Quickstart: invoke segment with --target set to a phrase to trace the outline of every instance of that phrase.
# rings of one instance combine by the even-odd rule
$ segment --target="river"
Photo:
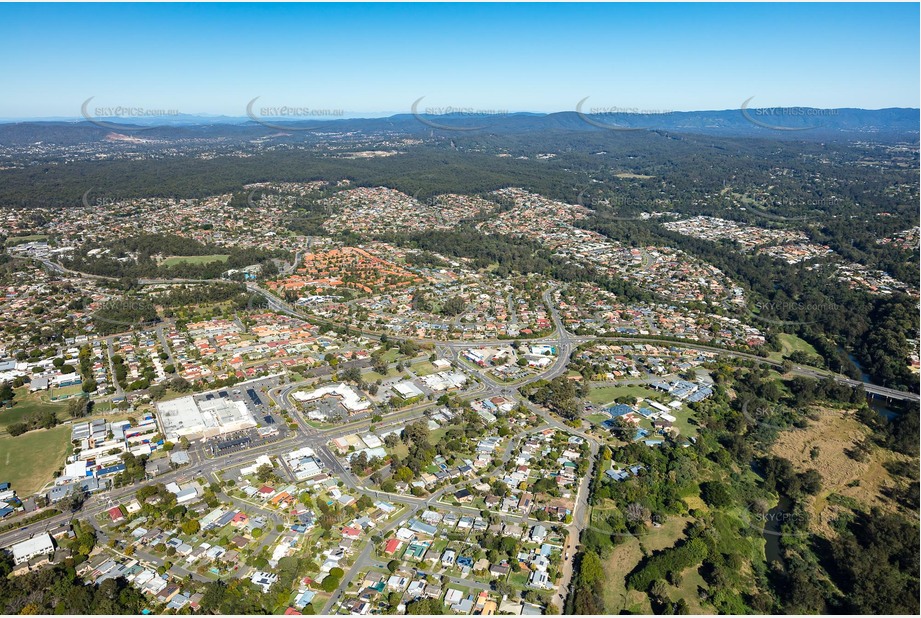
[[[874,397],[868,394],[867,398],[869,407],[877,412],[881,416],[889,420],[891,420],[899,415],[899,411],[893,409],[888,406],[886,400],[883,398]],[[866,373],[859,361],[850,353],[842,349],[846,353],[848,358],[860,372],[860,380],[866,384],[873,385],[870,375]]]
[[[782,561],[780,542],[781,536],[780,528],[789,512],[792,506],[790,500],[785,496],[781,496],[778,505],[772,508],[764,519],[763,536],[765,540],[765,554],[768,565],[773,561]]]

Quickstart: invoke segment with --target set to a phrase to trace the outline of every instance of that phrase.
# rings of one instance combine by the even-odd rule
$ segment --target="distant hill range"
[[[0,121],[0,145],[21,146],[37,142],[72,144],[101,140],[124,140],[126,135],[133,142],[219,138],[246,140],[261,139],[285,139],[288,135],[344,133],[393,133],[422,136],[432,134],[448,136],[456,132],[494,135],[551,132],[621,132],[662,131],[692,134],[810,140],[877,138],[917,140],[921,123],[921,110],[912,108],[894,108],[870,110],[852,108],[826,109],[789,107],[779,108],[755,108],[715,111],[669,112],[653,114],[633,113],[594,113],[587,104],[583,112],[484,114],[401,114],[378,118],[343,118],[327,120],[262,119],[182,115],[164,119],[150,118],[141,123],[115,118],[27,121]]]

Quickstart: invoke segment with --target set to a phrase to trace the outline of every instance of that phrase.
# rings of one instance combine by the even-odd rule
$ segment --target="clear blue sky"
[[[452,4],[400,5],[368,4],[24,5],[0,4],[0,74],[4,95],[0,100],[0,117],[79,116],[81,102],[94,95],[93,106],[128,106],[242,116],[248,101],[261,95],[258,105],[297,106],[369,114],[376,112],[408,112],[414,100],[426,96],[421,106],[540,112],[573,110],[580,99],[591,96],[585,107],[615,107],[654,110],[737,109],[746,98],[754,96],[751,106],[875,107],[919,107],[919,6],[915,4],[605,4]]]

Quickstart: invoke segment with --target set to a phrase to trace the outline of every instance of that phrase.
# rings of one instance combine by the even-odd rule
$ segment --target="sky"
[[[460,109],[478,113],[527,111],[544,112],[573,110],[586,97],[582,110],[602,109],[653,112],[736,109],[751,96],[750,107],[790,106],[883,108],[919,106],[919,4],[901,4],[319,4],[238,4],[0,4],[0,118],[80,117],[82,104],[91,97],[90,114],[120,107],[187,114],[246,115],[247,104],[258,96],[254,113],[272,115],[267,107],[298,107],[298,113],[352,116],[408,113],[419,98],[418,111]]]

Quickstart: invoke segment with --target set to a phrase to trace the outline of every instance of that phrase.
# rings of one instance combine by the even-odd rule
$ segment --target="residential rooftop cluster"
[[[734,347],[756,347],[764,344],[765,336],[759,329],[733,317],[689,309],[678,305],[673,305],[619,302],[617,296],[592,284],[584,283],[570,283],[555,289],[551,298],[559,308],[562,319],[572,332],[614,336],[621,335],[648,335],[673,337]]]
[[[375,531],[403,511],[389,502],[341,491],[336,480],[324,471],[324,464],[308,446],[269,457],[261,454],[253,463],[226,473],[225,491],[215,491],[215,485],[206,487],[198,480],[182,483],[151,484],[131,493],[81,525],[94,527],[97,542],[76,572],[87,582],[100,584],[109,579],[122,578],[145,594],[149,611],[198,609],[209,582],[237,580],[264,593],[274,590],[287,595],[292,611],[302,610],[313,601],[316,612],[330,595],[321,585],[326,576],[351,564]],[[56,540],[74,538],[74,531],[65,525],[10,547],[18,571],[28,571],[65,558]],[[291,582],[275,587],[286,561],[298,555],[303,574]],[[91,438],[96,434],[92,423],[74,430]],[[3,497],[12,501],[16,493],[8,490]],[[327,505],[335,503],[335,512]]]
[[[386,232],[397,232],[420,231],[435,229],[450,229],[462,220],[496,209],[498,205],[482,198],[470,195],[446,194],[420,200],[394,189],[383,187],[359,187],[338,192],[323,203],[337,211],[336,216],[327,220],[325,226],[331,232],[346,230],[362,233],[375,234]]]
[[[737,222],[710,216],[699,216],[677,221],[662,223],[665,228],[685,235],[712,241],[728,239],[738,243],[745,250],[750,250],[760,246],[807,242],[809,238],[803,231],[788,229],[772,229],[743,224]]]
[[[515,203],[513,208],[478,226],[484,232],[523,236],[536,240],[556,253],[577,263],[589,265],[614,278],[625,278],[663,297],[679,302],[708,302],[733,306],[744,306],[744,296],[741,289],[733,283],[718,269],[675,249],[655,246],[641,247],[627,247],[598,233],[578,228],[575,223],[586,217],[587,209],[553,200],[516,188],[509,188],[493,192],[497,197]]]
[[[605,343],[597,342],[573,354],[573,361],[589,366],[591,379],[600,382],[612,382],[624,379],[665,376],[687,372],[717,359],[718,353],[670,346],[666,344],[636,343]]]
[[[905,250],[917,250],[921,241],[921,227],[915,225],[915,227],[902,231],[881,239],[877,240],[877,244],[890,245]]]
[[[4,213],[10,225],[10,237],[22,231],[24,236],[43,235],[50,239],[46,254],[52,255],[65,248],[79,248],[88,244],[104,246],[108,240],[133,237],[144,234],[176,234],[208,244],[245,248],[299,250],[306,246],[306,239],[284,231],[284,224],[294,205],[287,203],[273,203],[273,199],[252,199],[242,208],[230,208],[231,193],[197,199],[155,198],[125,198],[96,194],[89,188],[84,204],[68,210],[66,216],[57,208],[12,208]],[[298,184],[284,191],[305,191]],[[254,184],[251,194],[258,197],[260,189]],[[42,223],[36,226],[37,217]]]
[[[744,224],[716,217],[699,216],[670,222],[662,224],[665,228],[684,235],[711,241],[731,240],[739,245],[743,251],[755,251],[792,264],[835,255],[830,247],[810,241],[808,236],[800,230],[784,228],[767,228]]]
[[[570,522],[586,460],[587,443],[580,437],[550,428],[530,429],[512,449],[503,448],[506,440],[494,434],[475,438],[477,461],[464,460],[455,468],[439,455],[431,467],[412,483],[398,482],[395,491],[432,492],[440,499],[424,510],[410,512],[385,534],[374,537],[366,567],[356,562],[358,587],[348,587],[332,608],[333,613],[369,614],[378,612],[386,603],[400,611],[423,599],[439,600],[454,614],[487,614],[502,610],[515,614],[540,612],[550,599],[544,592],[553,589],[561,575],[564,537],[560,536],[560,526]],[[400,444],[387,433],[344,436],[332,442],[334,449],[355,466],[356,458],[368,459],[368,451],[389,451]],[[488,403],[507,419],[509,411],[501,401],[476,401],[474,407]],[[342,532],[361,539],[361,532],[348,527]],[[442,416],[455,414],[443,408],[429,418]],[[499,460],[500,469],[484,475]],[[487,426],[496,427],[494,416]]]
[[[173,330],[169,335],[169,341],[182,368],[181,375],[190,380],[212,376],[227,378],[229,374],[246,380],[260,373],[277,371],[297,364],[310,363],[311,354],[325,347],[316,327],[301,319],[264,310],[253,310],[234,320],[220,318],[186,323],[183,330]]]
[[[14,356],[19,349],[28,352],[40,341],[63,341],[92,335],[96,330],[94,312],[117,296],[112,291],[102,288],[97,281],[87,277],[61,276],[51,274],[36,264],[22,263],[20,268],[8,273],[0,273],[0,350],[5,348]],[[79,298],[86,298],[86,303],[81,302]]]
[[[919,293],[918,289],[900,281],[885,272],[868,268],[858,263],[835,264],[835,277],[853,289],[862,289],[876,295],[888,295],[894,292],[899,292],[918,297]]]
[[[835,255],[832,249],[825,245],[807,242],[793,242],[786,244],[762,247],[758,248],[756,252],[764,254],[776,259],[782,260],[789,264],[794,264],[819,258],[828,257]]]
[[[444,612],[463,615],[541,614],[547,597],[537,592],[551,589],[559,572],[562,540],[557,531],[538,523],[534,526],[494,523],[481,517],[463,516],[440,508],[424,511],[374,547],[375,554],[389,561],[386,570],[374,567],[359,572],[357,589],[347,591],[333,611],[338,614],[367,615],[391,604],[394,609],[403,614],[408,606],[423,599],[440,600]],[[501,592],[493,591],[491,584],[501,582]]]
[[[401,293],[381,294],[354,301],[353,306],[367,311],[367,321],[380,329],[398,335],[440,339],[474,339],[488,337],[529,337],[548,332],[552,326],[547,310],[540,297],[541,286],[535,277],[510,277],[500,282],[488,275],[453,269],[459,276],[451,282],[414,287]]]
[[[400,288],[423,282],[422,278],[393,263],[387,261],[364,249],[355,247],[341,247],[318,253],[307,253],[303,258],[303,265],[297,268],[295,274],[277,281],[267,283],[271,289],[283,291],[289,290],[298,291],[306,288],[315,292],[334,291],[340,288],[347,288],[366,294]]]

